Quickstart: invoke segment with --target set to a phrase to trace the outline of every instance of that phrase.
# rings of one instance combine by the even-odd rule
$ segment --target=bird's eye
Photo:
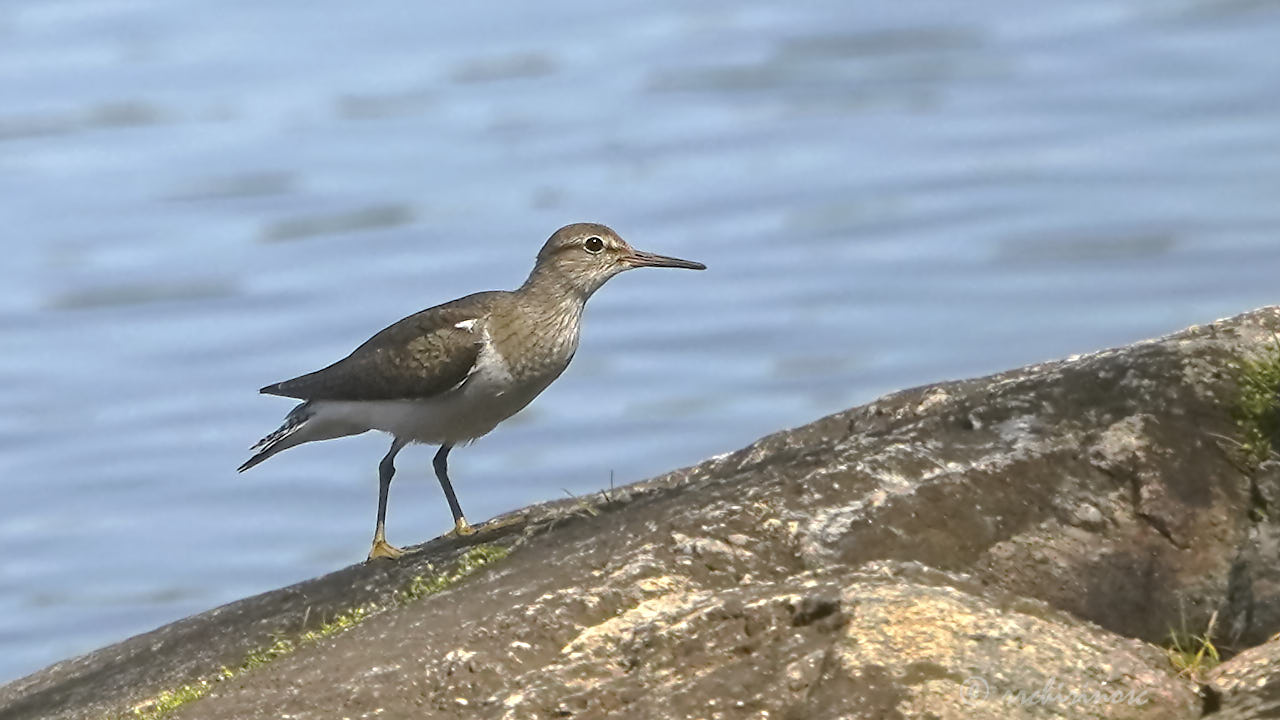
[[[584,249],[588,252],[594,254],[600,253],[604,248],[605,244],[601,237],[591,236],[584,241]]]

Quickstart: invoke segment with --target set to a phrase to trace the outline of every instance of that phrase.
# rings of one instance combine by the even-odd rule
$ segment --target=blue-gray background
[[[198,0],[7,0],[0,12],[0,681],[203,609],[363,560],[372,527],[382,437],[368,436],[294,450],[243,476],[233,472],[253,440],[274,428],[291,403],[254,394],[258,386],[326,365],[399,316],[471,291],[519,284],[545,236],[569,220],[606,221],[639,247],[705,261],[709,272],[637,271],[615,280],[592,301],[577,361],[527,412],[452,458],[460,498],[474,521],[531,502],[649,477],[904,386],[987,372],[1156,335],[1280,300],[1280,3],[1243,0],[1140,0],[881,2],[552,2],[443,8],[439,4]],[[391,503],[390,540],[417,543],[450,527],[424,448],[403,453]]]

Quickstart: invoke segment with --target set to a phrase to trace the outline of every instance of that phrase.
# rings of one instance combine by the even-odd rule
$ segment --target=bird
[[[525,282],[515,290],[478,292],[414,313],[379,331],[344,358],[320,370],[260,388],[261,393],[300,400],[278,428],[251,447],[252,456],[237,469],[241,473],[287,449],[306,443],[377,431],[391,435],[391,446],[378,465],[379,491],[375,530],[368,559],[401,557],[405,551],[388,543],[385,536],[386,509],[397,455],[409,443],[439,446],[432,463],[454,521],[454,532],[465,536],[475,531],[465,518],[447,472],[450,449],[480,438],[524,408],[564,372],[577,351],[584,308],[589,298],[615,275],[634,268],[658,267],[706,270],[703,263],[636,250],[609,227],[595,223],[573,223],[556,230],[543,245]]]

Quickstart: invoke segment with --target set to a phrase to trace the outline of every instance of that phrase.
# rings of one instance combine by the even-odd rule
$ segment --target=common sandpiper
[[[323,369],[262,388],[259,392],[302,400],[278,428],[251,448],[255,454],[238,469],[244,471],[280,452],[297,445],[378,430],[393,436],[390,448],[379,464],[379,494],[375,532],[368,558],[399,557],[404,553],[385,540],[385,516],[396,454],[411,442],[440,446],[432,463],[460,535],[472,533],[448,477],[447,460],[451,448],[484,435],[525,407],[565,370],[577,350],[584,304],[607,280],[626,270],[642,267],[705,269],[702,263],[635,250],[609,227],[591,222],[560,227],[545,243],[527,280],[517,290],[479,292],[415,313],[378,332],[343,359]]]

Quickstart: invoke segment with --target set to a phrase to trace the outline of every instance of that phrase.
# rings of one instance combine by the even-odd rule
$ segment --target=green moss
[[[1255,467],[1273,456],[1276,452],[1275,444],[1280,434],[1280,337],[1272,346],[1259,353],[1241,359],[1238,365],[1238,392],[1234,412],[1239,434],[1240,449],[1250,467]]]
[[[351,609],[316,627],[291,638],[285,637],[276,638],[271,644],[248,653],[242,662],[233,667],[224,666],[212,680],[205,679],[166,691],[136,706],[119,720],[161,720],[177,709],[210,693],[214,683],[235,678],[325,639],[355,627],[373,615],[394,606],[401,606],[444,590],[486,566],[504,558],[510,553],[507,548],[494,545],[479,545],[470,549],[457,559],[450,572],[416,576],[396,595],[391,605],[381,606],[371,604]]]
[[[228,679],[288,655],[301,648],[354,627],[378,610],[377,606],[369,605],[355,608],[343,613],[314,629],[305,632],[296,638],[278,638],[269,646],[250,652],[238,667],[233,668],[223,667],[220,674],[222,679]]]
[[[164,692],[154,698],[135,707],[130,716],[139,720],[158,720],[166,716],[174,710],[186,704],[202,698],[211,691],[212,685],[207,681],[182,686],[174,690]]]
[[[420,575],[414,578],[398,596],[399,601],[403,604],[437,593],[452,585],[483,567],[506,557],[509,552],[507,548],[494,545],[479,545],[469,550],[460,557],[451,573]]]

